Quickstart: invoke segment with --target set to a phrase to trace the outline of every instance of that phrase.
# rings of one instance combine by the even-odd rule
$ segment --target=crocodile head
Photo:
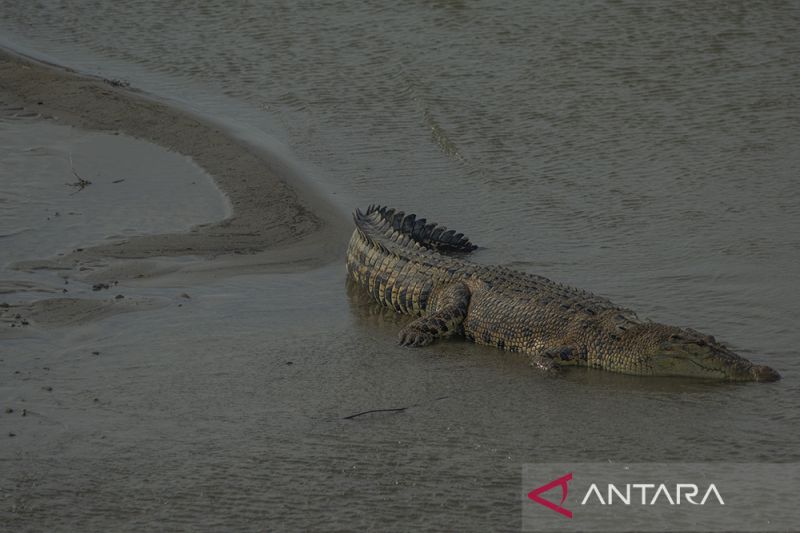
[[[638,331],[639,345],[639,353],[646,355],[641,362],[647,373],[659,376],[680,376],[735,381],[775,381],[780,379],[778,372],[768,366],[756,365],[735,353],[709,335],[705,335],[694,330],[653,324],[643,324],[643,331]]]

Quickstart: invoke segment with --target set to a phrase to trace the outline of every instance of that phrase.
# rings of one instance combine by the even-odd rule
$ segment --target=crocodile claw
[[[431,344],[434,340],[434,336],[430,333],[421,331],[417,329],[405,328],[400,331],[398,338],[398,343],[403,346],[423,346]]]
[[[551,358],[540,355],[533,355],[530,359],[530,366],[542,371],[550,373],[555,373],[560,370],[556,363]]]

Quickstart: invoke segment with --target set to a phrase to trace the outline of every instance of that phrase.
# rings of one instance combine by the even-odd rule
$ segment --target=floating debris
[[[77,179],[77,181],[72,183],[65,183],[69,186],[75,187],[78,189],[71,194],[75,194],[81,191],[89,185],[91,185],[92,182],[84,178],[76,171],[74,167],[72,158],[72,154],[70,152],[69,157],[70,165],[72,173]]]
[[[119,87],[126,88],[130,86],[130,82],[123,80],[115,78],[110,79],[104,78],[103,81],[108,84],[115,87]]]

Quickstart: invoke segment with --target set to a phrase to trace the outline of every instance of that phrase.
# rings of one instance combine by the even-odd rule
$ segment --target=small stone
[[[50,392],[54,389],[50,386],[41,387],[43,388],[41,389]]]
[[[115,299],[123,299],[125,295],[119,294],[115,296]]]
[[[100,352],[98,351],[92,351],[91,353],[94,355],[100,355]]]
[[[9,432],[8,435],[10,437],[15,437],[16,435],[15,433],[11,432]]]
[[[12,413],[13,413],[14,409],[9,407],[5,409],[5,413],[9,414]]]

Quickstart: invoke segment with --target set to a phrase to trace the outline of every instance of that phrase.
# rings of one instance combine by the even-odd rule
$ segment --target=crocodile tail
[[[383,206],[371,205],[364,214],[358,209],[355,216],[357,226],[363,231],[368,224],[372,229],[385,235],[396,234],[416,243],[425,248],[432,249],[442,252],[471,252],[477,248],[464,234],[433,223],[427,223],[426,219],[417,217],[413,214],[406,215],[404,212]]]

